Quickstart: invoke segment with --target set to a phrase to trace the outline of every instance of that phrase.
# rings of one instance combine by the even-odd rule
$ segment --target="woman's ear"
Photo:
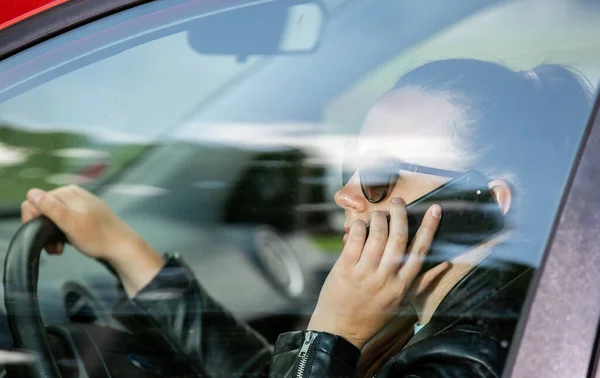
[[[513,194],[510,185],[504,180],[494,180],[487,184],[492,194],[499,206],[503,214],[506,215],[510,209],[512,204],[512,198]]]

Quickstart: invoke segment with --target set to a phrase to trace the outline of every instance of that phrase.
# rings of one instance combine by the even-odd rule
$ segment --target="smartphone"
[[[476,245],[488,239],[502,230],[505,226],[505,218],[499,206],[488,187],[488,178],[475,171],[470,171],[450,181],[410,203],[406,206],[409,236],[409,245],[420,226],[426,212],[431,205],[436,204],[440,205],[442,209],[442,216],[426,260],[435,263],[449,260],[464,252],[467,247]],[[387,218],[389,227],[390,218],[389,214]]]

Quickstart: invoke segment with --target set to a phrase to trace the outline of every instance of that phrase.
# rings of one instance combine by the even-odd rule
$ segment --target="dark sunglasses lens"
[[[360,178],[362,191],[366,198],[371,202],[379,202],[384,199],[387,194],[390,185],[391,175],[388,170],[382,170],[375,168],[360,168]]]

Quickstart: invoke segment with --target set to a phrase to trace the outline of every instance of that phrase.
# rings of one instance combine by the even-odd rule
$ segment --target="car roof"
[[[0,60],[15,54],[43,41],[93,21],[152,0],[3,0],[9,2],[7,6],[3,5],[0,11]]]

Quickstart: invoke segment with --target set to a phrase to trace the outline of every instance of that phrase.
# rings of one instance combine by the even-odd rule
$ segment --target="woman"
[[[106,260],[116,270],[128,298],[115,309],[117,314],[136,313],[153,323],[181,352],[192,358],[199,374],[214,376],[256,376],[268,374],[272,377],[374,377],[500,377],[530,277],[530,270],[518,264],[498,264],[535,250],[534,239],[550,225],[555,211],[546,202],[556,203],[577,143],[557,143],[564,140],[580,138],[590,108],[590,93],[572,72],[560,66],[542,65],[529,72],[515,72],[497,64],[466,59],[430,62],[404,75],[369,111],[359,135],[356,154],[361,166],[335,196],[336,203],[346,211],[344,249],[326,281],[306,331],[282,334],[274,347],[212,300],[195,280],[192,273],[177,256],[167,256],[166,261],[94,196],[78,187],[62,187],[48,193],[32,188],[22,206],[22,218],[25,222],[44,213],[64,231],[70,243],[87,256]],[[488,187],[515,231],[501,234],[445,262],[419,273],[442,214],[440,206],[431,205],[412,244],[406,244],[407,223],[404,205],[448,182],[450,173],[474,169],[490,177]],[[391,160],[410,162],[419,169],[392,171],[389,182],[368,183],[367,167],[375,160],[383,170]],[[123,322],[135,329],[136,319],[121,315]],[[47,246],[48,253],[62,253],[62,245]],[[369,160],[374,151],[378,158]],[[391,219],[388,228],[386,213]]]

